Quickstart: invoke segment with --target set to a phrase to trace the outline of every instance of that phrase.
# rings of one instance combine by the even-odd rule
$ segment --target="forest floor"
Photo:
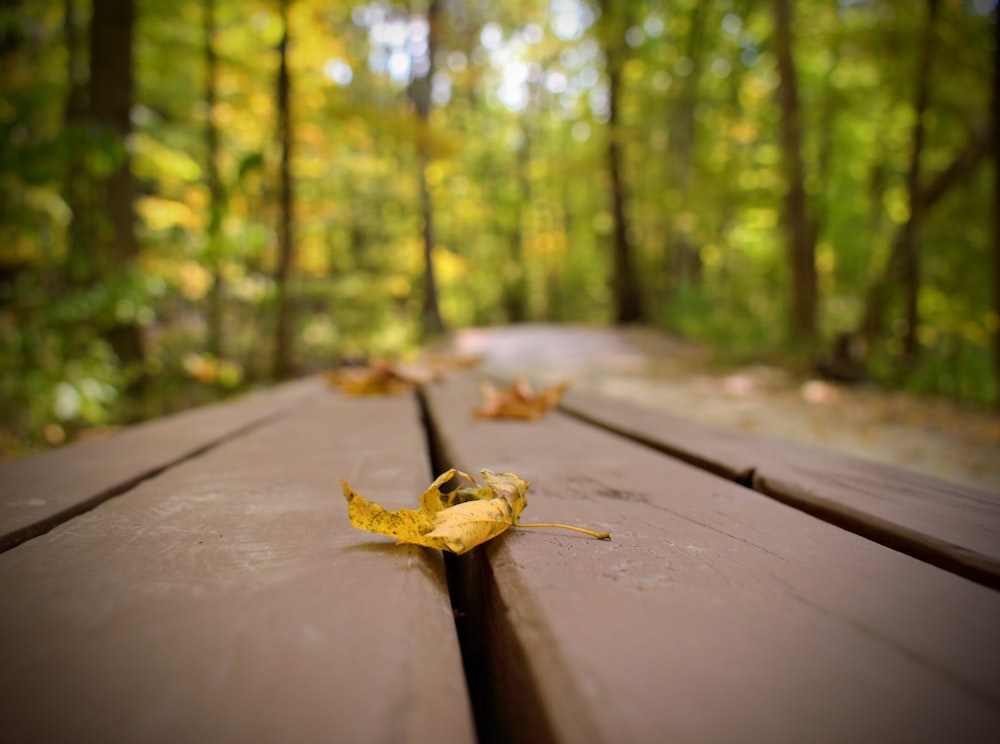
[[[482,356],[482,372],[508,378],[522,376],[539,385],[568,381],[571,385],[712,424],[819,446],[895,465],[992,492],[1000,492],[1000,413],[963,407],[955,403],[867,385],[849,386],[797,375],[785,369],[767,365],[721,368],[708,349],[655,330],[635,328],[611,329],[575,326],[528,325],[465,329],[454,333],[448,345],[449,352]]]

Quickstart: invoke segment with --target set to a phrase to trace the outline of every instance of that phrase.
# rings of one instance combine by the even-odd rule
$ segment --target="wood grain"
[[[563,399],[566,412],[738,482],[864,536],[995,589],[1000,589],[1000,495],[974,489],[860,458],[785,441],[718,428],[591,394],[571,390]]]
[[[496,737],[559,742],[989,741],[1000,726],[1000,595],[657,452],[555,412],[540,423],[471,420],[477,393],[466,380],[429,387],[426,397],[442,460],[473,473],[481,468],[515,472],[532,482],[523,521],[560,521],[613,532],[610,543],[560,531],[514,530],[459,560],[465,579],[466,611],[483,619],[476,639],[487,662],[476,685],[496,701],[492,716]]]
[[[351,528],[337,477],[345,477],[358,492],[392,507],[412,504],[431,479],[419,413],[412,397],[351,401],[327,391],[295,410],[141,483],[136,488],[0,556],[0,718],[5,742],[37,741],[176,742],[181,741],[470,742],[474,734],[441,554],[392,542]]]
[[[291,383],[263,392],[220,404],[194,409],[125,429],[108,438],[71,445],[32,457],[0,464],[0,551],[6,550],[92,508],[98,504],[172,465],[198,454],[226,439],[239,434],[293,406],[304,397],[322,391],[322,382],[317,378]]]

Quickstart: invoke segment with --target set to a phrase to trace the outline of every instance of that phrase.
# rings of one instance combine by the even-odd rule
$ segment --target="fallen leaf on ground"
[[[487,486],[481,486],[468,474],[451,469],[438,477],[420,497],[420,508],[389,511],[357,494],[344,480],[340,479],[347,502],[351,524],[359,529],[396,538],[402,543],[410,543],[462,554],[502,533],[511,527],[558,527],[581,532],[599,539],[610,539],[610,532],[599,533],[572,526],[549,523],[520,524],[519,517],[526,504],[526,493],[529,483],[512,473],[497,473],[487,470],[481,471]],[[445,493],[440,489],[457,476],[468,481],[473,485]]]
[[[535,394],[527,380],[519,379],[506,390],[498,389],[486,380],[480,386],[481,406],[472,413],[477,418],[537,420],[545,416],[548,411],[557,405],[567,387],[567,383],[560,383]]]
[[[390,361],[376,359],[364,366],[347,366],[332,370],[326,373],[325,377],[327,384],[351,395],[365,396],[394,395],[408,391],[422,383],[422,379],[401,370]]]

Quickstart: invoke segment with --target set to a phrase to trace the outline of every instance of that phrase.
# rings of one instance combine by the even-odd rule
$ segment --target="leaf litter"
[[[417,361],[409,364],[376,357],[363,364],[355,365],[346,365],[327,371],[324,376],[326,383],[331,387],[353,396],[389,396],[402,394],[439,379],[453,371],[474,367],[481,362],[481,357],[466,355],[447,355],[426,353]]]
[[[524,378],[519,378],[507,389],[499,389],[486,380],[480,384],[481,406],[473,412],[474,417],[484,419],[511,419],[536,421],[542,418],[557,405],[568,386],[562,382],[535,393],[530,384]]]

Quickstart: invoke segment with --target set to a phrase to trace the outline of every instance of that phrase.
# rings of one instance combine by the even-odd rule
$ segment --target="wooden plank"
[[[752,483],[756,490],[889,546],[995,589],[1000,589],[1000,496],[924,476],[920,474],[857,458],[798,445],[794,447],[784,446],[761,463]]]
[[[87,510],[171,465],[193,456],[268,419],[295,404],[305,396],[321,391],[323,383],[317,378],[287,384],[231,401],[187,411],[125,429],[108,438],[79,443],[20,460],[0,464],[0,551],[7,550]]]
[[[144,482],[132,490],[0,556],[0,710],[4,741],[180,741],[469,742],[475,738],[441,554],[392,542],[351,528],[337,476],[346,478],[359,492],[392,506],[409,505],[430,482],[425,439],[413,397],[349,401],[329,391],[292,412]]]
[[[558,521],[613,532],[610,543],[563,531],[515,530],[457,560],[467,595],[457,607],[472,618],[468,631],[482,658],[505,660],[474,672],[475,689],[491,689],[492,706],[476,696],[495,739],[570,742],[757,741],[987,741],[1000,729],[1000,594],[811,517],[753,491],[556,412],[539,423],[471,420],[476,391],[467,381],[455,380],[426,389],[440,460],[464,469],[514,471],[532,482],[523,521]]]
[[[740,432],[706,424],[593,393],[571,389],[564,394],[560,409],[590,423],[606,428],[726,478],[745,484],[750,482],[759,463],[760,449],[754,443],[753,438]]]
[[[754,436],[713,427],[591,394],[571,391],[564,398],[565,411],[743,484],[854,532],[991,587],[1000,589],[1000,494],[993,494],[852,456],[767,437]]]

